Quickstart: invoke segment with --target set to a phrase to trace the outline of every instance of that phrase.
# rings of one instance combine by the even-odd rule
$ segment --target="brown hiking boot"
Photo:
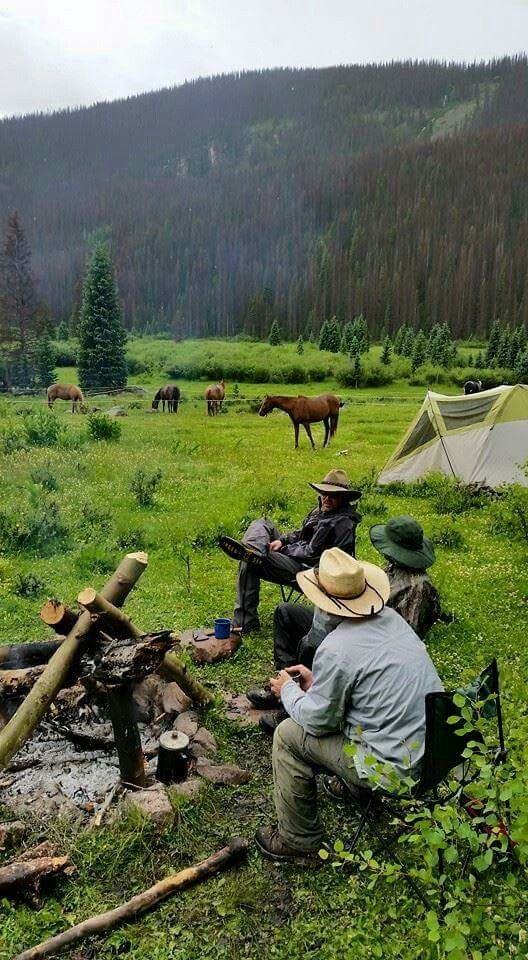
[[[317,850],[301,850],[289,847],[281,836],[276,826],[270,826],[268,827],[260,827],[255,835],[257,845],[262,855],[267,858],[279,862],[296,862],[316,866],[322,864]]]

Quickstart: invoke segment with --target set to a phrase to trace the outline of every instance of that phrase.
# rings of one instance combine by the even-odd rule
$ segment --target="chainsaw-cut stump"
[[[189,647],[193,660],[198,664],[209,664],[224,660],[232,656],[242,643],[242,636],[239,631],[233,630],[227,639],[217,639],[214,635],[214,631],[206,628],[185,630],[177,639],[182,647]]]

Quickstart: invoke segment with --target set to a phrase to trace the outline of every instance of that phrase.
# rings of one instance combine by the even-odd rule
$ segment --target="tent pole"
[[[445,455],[451,469],[454,479],[456,479],[456,475],[445,445],[443,436],[440,431],[438,425],[436,414],[433,403],[429,398],[430,391],[428,391],[427,395],[433,414],[433,416],[438,435],[440,439]]]

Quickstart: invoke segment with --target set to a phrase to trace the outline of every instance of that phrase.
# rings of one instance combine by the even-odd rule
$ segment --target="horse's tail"
[[[343,408],[346,402],[347,401],[339,401],[339,407],[340,409]]]
[[[330,436],[332,437],[336,434],[338,425],[339,416],[338,412],[330,415]]]

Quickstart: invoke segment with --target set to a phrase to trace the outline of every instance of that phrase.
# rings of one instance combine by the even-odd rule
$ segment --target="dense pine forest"
[[[39,294],[56,320],[78,321],[81,283],[90,235],[101,230],[110,236],[127,328],[170,330],[176,337],[236,334],[266,335],[274,318],[292,340],[335,314],[344,321],[363,312],[373,336],[394,332],[403,323],[425,328],[447,322],[455,336],[486,335],[495,319],[514,326],[528,322],[528,271],[525,254],[528,238],[528,59],[524,56],[471,65],[415,62],[305,70],[280,69],[204,79],[175,88],[82,109],[5,120],[0,123],[0,220],[17,208],[30,243]]]

